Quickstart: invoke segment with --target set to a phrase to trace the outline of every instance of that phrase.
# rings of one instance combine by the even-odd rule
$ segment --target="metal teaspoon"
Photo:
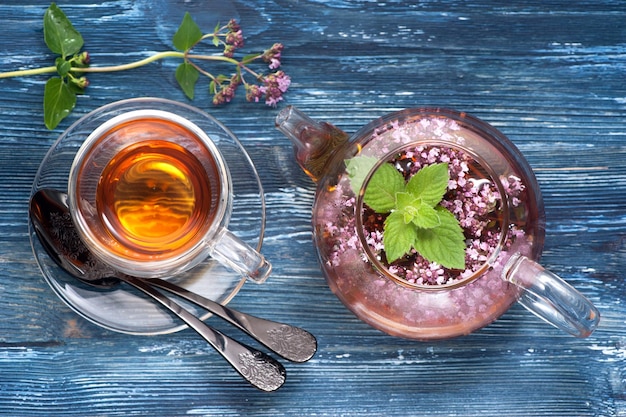
[[[269,392],[274,391],[281,387],[286,379],[286,370],[279,362],[264,353],[244,345],[213,329],[169,298],[165,296],[142,279],[122,274],[111,275],[111,270],[94,257],[79,237],[73,224],[66,201],[66,195],[53,190],[40,190],[31,198],[29,214],[36,233],[52,259],[73,276],[87,283],[102,287],[109,287],[123,281],[136,288],[157,301],[176,315],[200,335],[226,359],[241,376],[258,389]]]
[[[290,361],[300,363],[305,362],[312,358],[317,349],[317,342],[315,336],[301,328],[284,323],[272,321],[254,316],[231,309],[205,297],[191,292],[170,282],[161,279],[154,278],[146,280],[153,286],[163,289],[202,307],[245,332],[277,354]],[[54,205],[67,211],[66,194],[55,190],[45,189],[38,192],[33,198],[41,205]],[[101,287],[109,287],[119,284],[120,280],[115,276],[119,273],[101,264],[99,275],[103,277],[96,281],[89,282]],[[77,252],[81,250],[87,252],[88,248],[83,248],[82,242],[77,242],[82,247],[72,252]],[[73,242],[72,247],[77,246]]]

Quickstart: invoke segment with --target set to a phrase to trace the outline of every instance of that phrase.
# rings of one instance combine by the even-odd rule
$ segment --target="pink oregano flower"
[[[278,69],[281,65],[281,58],[284,45],[280,43],[275,43],[261,54],[239,61],[237,74],[229,78],[224,76],[215,77],[213,81],[213,104],[218,105],[229,102],[233,99],[237,88],[243,84],[246,92],[246,100],[250,102],[258,102],[263,98],[267,105],[275,107],[278,102],[282,100],[290,85],[292,79],[283,71]],[[232,59],[236,50],[242,47],[244,43],[242,30],[238,23],[233,18],[225,27],[224,39],[222,42],[224,47],[223,56]],[[249,68],[248,64],[257,59],[262,59],[273,72],[266,74],[260,74],[253,71]],[[255,77],[258,84],[248,82],[245,78],[245,72]]]

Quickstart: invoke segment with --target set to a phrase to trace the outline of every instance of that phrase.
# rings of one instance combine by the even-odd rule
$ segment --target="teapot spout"
[[[287,106],[277,114],[275,123],[277,128],[292,141],[296,160],[305,173],[316,183],[324,175],[327,163],[336,150],[348,141],[348,134],[329,123],[315,121],[293,106]]]

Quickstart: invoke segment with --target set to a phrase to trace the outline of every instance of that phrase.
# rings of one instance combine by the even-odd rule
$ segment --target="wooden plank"
[[[267,228],[263,251],[274,264],[274,275],[262,286],[246,285],[231,305],[258,315],[303,326],[318,336],[320,352],[306,365],[287,364],[288,383],[272,396],[248,388],[220,357],[191,331],[153,337],[139,337],[106,331],[78,317],[56,297],[38,272],[28,241],[27,208],[31,184],[40,161],[61,132],[85,113],[117,99],[153,95],[187,102],[173,78],[176,62],[163,62],[123,73],[90,75],[91,87],[79,99],[75,112],[56,130],[47,132],[42,123],[41,100],[45,76],[0,81],[0,289],[4,301],[0,319],[0,416],[103,416],[140,415],[163,416],[415,416],[537,416],[616,417],[626,415],[626,287],[622,271],[626,270],[626,48],[625,39],[626,5],[621,0],[533,1],[519,5],[485,0],[424,2],[368,2],[344,0],[183,2],[178,0],[89,2],[69,0],[60,5],[84,36],[95,65],[118,64],[170,47],[170,39],[187,7],[209,31],[219,19],[239,18],[246,33],[246,48],[259,51],[277,41],[285,42],[283,66],[294,80],[286,99],[315,118],[330,121],[350,133],[385,113],[408,107],[443,106],[470,112],[499,128],[517,144],[535,170],[544,195],[548,222],[543,264],[564,276],[594,301],[604,315],[598,332],[583,341],[560,333],[517,306],[489,326],[469,336],[441,342],[418,342],[386,336],[355,318],[329,290],[320,271],[311,239],[310,212],[316,188],[292,160],[290,144],[273,127],[276,110],[243,101],[242,92],[230,106],[213,109],[205,84],[192,104],[207,110],[231,128],[248,149],[260,172],[267,199]],[[0,71],[51,64],[53,58],[42,41],[41,17],[49,2],[30,0],[0,4]],[[210,322],[230,335],[240,335],[213,318]]]

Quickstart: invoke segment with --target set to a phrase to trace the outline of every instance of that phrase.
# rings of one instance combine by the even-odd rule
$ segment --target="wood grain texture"
[[[158,337],[138,337],[109,332],[84,321],[61,303],[41,277],[30,249],[27,225],[28,196],[37,167],[52,143],[78,117],[106,103],[129,97],[154,96],[186,101],[173,79],[176,62],[161,62],[135,71],[90,76],[91,85],[72,115],[54,132],[43,128],[41,104],[45,77],[0,80],[0,289],[0,415],[23,416],[314,416],[318,417],[413,416],[484,416],[617,417],[626,415],[626,164],[626,4],[620,0],[498,2],[486,0],[399,1],[323,0],[195,1],[173,0],[115,0],[99,3],[71,0],[58,3],[83,35],[95,65],[123,63],[169,47],[171,37],[187,9],[206,30],[234,16],[242,22],[248,50],[262,50],[278,40],[285,44],[283,67],[294,79],[286,100],[315,118],[329,121],[349,132],[386,113],[407,107],[442,106],[468,111],[499,128],[519,147],[535,170],[544,195],[548,221],[543,263],[570,281],[597,304],[604,317],[595,335],[582,341],[562,334],[516,306],[490,326],[466,337],[431,344],[389,337],[365,325],[346,310],[325,285],[311,241],[310,213],[315,187],[292,161],[290,144],[273,127],[276,110],[238,100],[226,107],[212,108],[207,89],[198,90],[194,105],[206,109],[232,129],[248,149],[262,177],[267,199],[267,228],[263,251],[274,264],[274,274],[264,286],[245,285],[231,305],[251,313],[301,326],[318,336],[320,352],[306,365],[287,364],[288,383],[271,396],[251,389],[191,330]],[[42,40],[41,18],[49,2],[28,0],[0,3],[0,71],[48,65],[52,59]],[[230,335],[240,335],[213,318],[210,322]]]

